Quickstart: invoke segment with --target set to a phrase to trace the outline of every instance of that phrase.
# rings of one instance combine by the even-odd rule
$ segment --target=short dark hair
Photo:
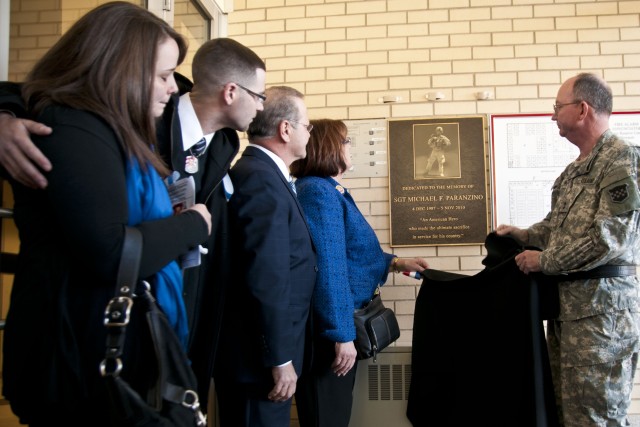
[[[298,107],[294,101],[296,99],[304,99],[304,95],[296,89],[286,86],[275,86],[266,89],[265,94],[266,98],[263,110],[257,112],[256,116],[248,127],[247,134],[250,141],[259,138],[271,137],[276,135],[280,124],[284,120],[296,121],[300,119]],[[300,126],[294,122],[293,126]]]
[[[596,75],[591,73],[580,73],[574,82],[573,87],[573,93],[574,99],[587,102],[597,113],[602,114],[611,115],[613,99],[612,92],[606,82]]]
[[[253,51],[235,40],[228,38],[217,38],[206,42],[196,51],[192,65],[192,73],[194,84],[210,89],[217,85],[224,85],[230,82],[239,83],[246,86],[250,84],[255,77],[257,69],[266,70],[264,61]]]
[[[327,119],[320,119],[318,120],[310,120],[313,127],[310,138],[306,147],[307,154],[305,158],[294,161],[290,167],[291,174],[297,178],[308,176],[314,176],[325,177],[338,175],[346,170],[346,165],[343,154],[343,146],[348,129],[345,123],[339,120]]]

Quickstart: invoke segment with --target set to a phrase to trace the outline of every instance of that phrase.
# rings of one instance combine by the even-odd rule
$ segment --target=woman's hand
[[[350,341],[351,342],[339,343],[335,343],[335,347],[336,357],[332,364],[332,368],[334,372],[337,376],[344,376],[352,369],[356,362],[357,351],[356,351],[354,343]]]
[[[415,258],[398,258],[395,265],[398,271],[421,272],[430,267],[429,266],[426,260],[422,258],[417,257]]]

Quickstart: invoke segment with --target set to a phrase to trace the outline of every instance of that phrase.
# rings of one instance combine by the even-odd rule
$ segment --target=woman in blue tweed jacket
[[[356,351],[353,341],[356,335],[353,317],[354,309],[361,308],[371,299],[377,287],[384,284],[390,271],[421,271],[428,267],[427,262],[421,258],[401,259],[383,251],[374,231],[359,210],[347,189],[339,183],[343,173],[351,167],[350,144],[346,125],[340,120],[323,119],[311,121],[313,128],[307,147],[307,157],[291,164],[291,174],[296,177],[296,190],[305,214],[317,252],[319,269],[314,294],[313,362],[310,371],[301,376],[297,386],[296,403],[301,427],[348,427],[351,412],[353,388],[356,370]]]

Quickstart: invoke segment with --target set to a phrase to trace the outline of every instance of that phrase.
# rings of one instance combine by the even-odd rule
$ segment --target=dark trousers
[[[317,339],[314,345],[313,365],[310,370],[304,373],[298,381],[295,398],[301,427],[348,427],[351,413],[353,398],[352,394],[355,381],[357,364],[344,376],[340,377],[333,373],[331,366],[335,357],[335,343],[322,339]]]

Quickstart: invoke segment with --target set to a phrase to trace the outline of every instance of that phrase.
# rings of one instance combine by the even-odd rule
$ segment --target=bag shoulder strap
[[[107,328],[107,338],[105,359],[100,363],[100,372],[102,376],[118,376],[123,367],[121,357],[124,345],[126,327],[129,323],[131,311],[133,304],[133,297],[138,279],[139,268],[142,252],[142,245],[143,241],[142,234],[137,228],[125,227],[125,236],[116,282],[115,296],[109,302],[105,310],[104,324]]]

